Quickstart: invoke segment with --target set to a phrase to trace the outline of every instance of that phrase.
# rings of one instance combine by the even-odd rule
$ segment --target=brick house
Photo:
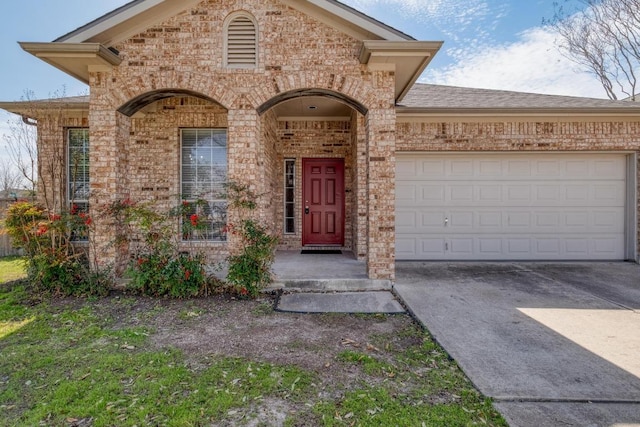
[[[81,156],[83,169],[62,185],[43,178],[41,186],[65,188],[67,202],[89,206],[127,198],[171,204],[180,199],[207,198],[208,230],[190,240],[213,257],[223,257],[235,240],[222,227],[234,215],[217,191],[226,180],[249,184],[261,197],[259,214],[281,238],[281,249],[341,247],[366,263],[369,279],[394,280],[395,260],[638,260],[638,152],[640,148],[640,108],[637,103],[415,84],[443,43],[417,40],[334,0],[136,0],[50,43],[21,43],[23,49],[88,84],[90,96],[55,100],[56,116],[42,114],[52,103],[5,102],[1,108],[38,119],[40,158]],[[95,237],[102,262],[123,262],[129,256],[108,247],[115,233],[106,220],[96,217]]]

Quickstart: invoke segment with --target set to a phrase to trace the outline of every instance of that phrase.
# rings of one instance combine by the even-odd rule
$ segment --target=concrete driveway
[[[398,262],[396,291],[408,307],[458,363],[482,393],[492,398],[511,426],[640,426],[640,265],[629,263],[408,263]]]

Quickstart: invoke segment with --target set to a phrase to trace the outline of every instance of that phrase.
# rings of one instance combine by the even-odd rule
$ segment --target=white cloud
[[[385,8],[414,22],[423,23],[443,33],[449,41],[456,42],[461,41],[464,33],[472,32],[477,40],[488,38],[499,20],[505,16],[508,6],[507,1],[494,1],[490,4],[488,0],[354,0],[347,0],[346,3],[353,7],[366,13],[370,13],[377,6]]]
[[[560,54],[554,44],[556,36],[549,29],[538,27],[520,33],[516,42],[497,45],[478,45],[471,49],[466,48],[448,53],[455,58],[455,63],[440,69],[427,72],[420,81],[437,84],[540,93],[603,98],[605,94],[597,80],[587,73],[578,71],[575,64]]]

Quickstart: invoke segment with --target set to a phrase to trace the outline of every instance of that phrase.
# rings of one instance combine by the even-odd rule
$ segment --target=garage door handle
[[[449,222],[448,218],[445,218],[444,224],[445,228],[448,224],[448,220]]]

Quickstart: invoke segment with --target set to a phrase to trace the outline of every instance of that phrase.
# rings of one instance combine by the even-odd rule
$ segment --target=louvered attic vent
[[[257,38],[255,25],[247,16],[239,16],[231,21],[228,26],[227,47],[227,66],[239,68],[249,68],[257,65]]]

